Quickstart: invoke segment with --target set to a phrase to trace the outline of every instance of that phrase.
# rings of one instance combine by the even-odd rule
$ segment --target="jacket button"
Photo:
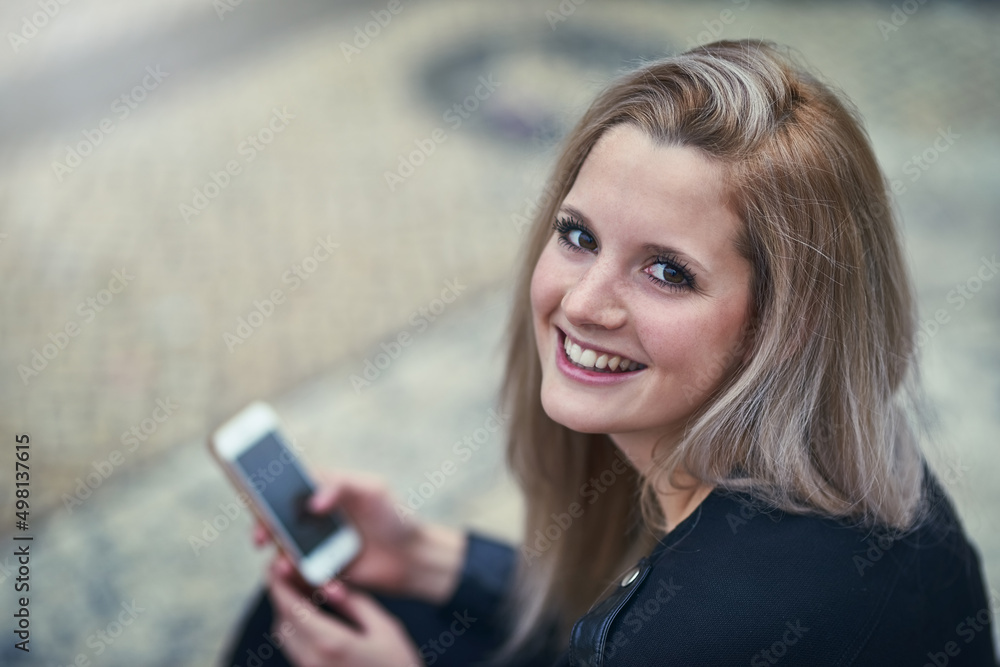
[[[621,582],[621,587],[626,587],[630,585],[638,578],[640,571],[639,567],[635,567],[625,575]]]

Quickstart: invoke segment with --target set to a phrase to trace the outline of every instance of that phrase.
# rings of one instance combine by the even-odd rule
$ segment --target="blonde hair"
[[[507,460],[526,498],[526,544],[510,606],[512,629],[503,656],[531,646],[547,629],[556,628],[560,640],[567,638],[571,621],[586,612],[621,569],[666,529],[652,490],[655,481],[678,470],[725,490],[748,492],[774,507],[793,513],[811,513],[901,531],[913,526],[922,512],[922,458],[907,401],[915,384],[915,316],[912,292],[882,174],[856,112],[833,91],[768,42],[717,42],[648,64],[614,81],[595,101],[566,140],[528,238],[508,332],[508,357],[502,397],[512,416]],[[579,500],[584,487],[615,464],[616,448],[606,435],[577,433],[549,419],[540,402],[541,368],[535,341],[529,291],[533,269],[551,233],[551,224],[590,150],[609,128],[624,124],[636,126],[661,145],[693,147],[722,166],[730,191],[730,205],[744,222],[737,248],[751,265],[752,324],[745,361],[736,360],[707,401],[695,411],[677,447],[656,454],[656,475],[642,479],[630,468],[606,486],[599,499],[538,549],[537,539]]]

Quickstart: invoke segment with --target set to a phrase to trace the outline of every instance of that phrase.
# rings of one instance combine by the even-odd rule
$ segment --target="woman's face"
[[[583,433],[679,435],[688,416],[699,407],[740,359],[748,314],[751,267],[734,246],[741,220],[725,206],[726,194],[720,169],[694,148],[657,146],[642,131],[630,125],[619,125],[605,133],[589,154],[556,217],[555,230],[535,266],[530,290],[534,325],[543,374],[541,400],[546,413],[559,424]]]

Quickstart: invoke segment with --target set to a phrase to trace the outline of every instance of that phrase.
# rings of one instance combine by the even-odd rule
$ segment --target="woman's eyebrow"
[[[659,256],[669,256],[680,260],[691,265],[698,271],[706,271],[705,267],[699,262],[688,254],[676,248],[669,246],[665,246],[657,244],[647,243],[642,247],[652,254]]]
[[[694,269],[701,271],[706,271],[705,266],[688,254],[674,247],[652,243],[644,243],[642,247],[650,254],[671,256],[681,260],[692,265]],[[559,211],[566,213],[573,217],[578,219],[583,222],[591,225],[593,224],[589,217],[577,208],[571,205],[564,204],[560,206]]]
[[[570,205],[562,204],[559,209],[559,211],[563,211],[574,217],[578,218],[585,222],[589,222],[589,218],[583,212],[576,208]]]

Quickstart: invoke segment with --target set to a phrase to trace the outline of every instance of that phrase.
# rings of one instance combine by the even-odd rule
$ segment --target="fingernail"
[[[343,584],[338,580],[334,580],[325,585],[325,592],[330,599],[340,600],[345,597],[346,590]]]

